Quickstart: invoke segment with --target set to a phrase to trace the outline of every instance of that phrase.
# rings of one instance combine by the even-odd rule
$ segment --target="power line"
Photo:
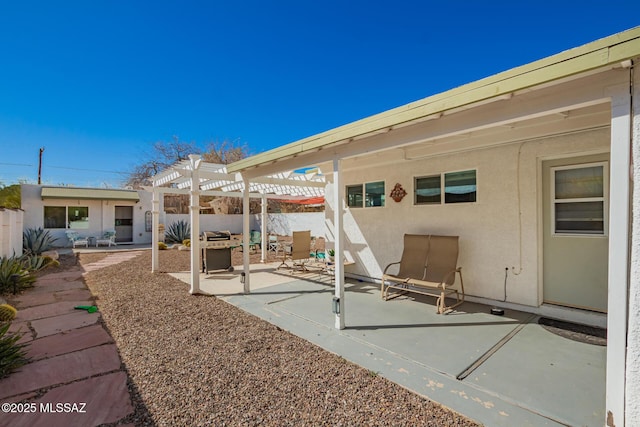
[[[54,166],[49,165],[45,168],[58,169],[68,170],[83,171],[91,171],[107,173],[120,174],[127,174],[130,172],[123,171],[101,170],[97,169],[77,168],[68,167]],[[33,167],[33,164],[9,163],[4,162],[0,162],[0,165],[12,166],[16,166]]]

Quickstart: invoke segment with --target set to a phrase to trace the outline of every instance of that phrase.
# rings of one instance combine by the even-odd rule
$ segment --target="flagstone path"
[[[99,261],[62,272],[45,275],[38,279],[33,287],[17,297],[8,297],[18,310],[18,315],[12,323],[10,330],[19,330],[24,334],[20,341],[29,345],[25,348],[32,361],[0,382],[0,402],[2,409],[0,416],[0,426],[93,426],[118,423],[118,426],[132,426],[131,417],[134,411],[127,383],[127,376],[112,338],[100,320],[100,313],[74,309],[77,305],[94,305],[95,301],[83,281],[83,274],[137,257],[141,252],[116,252],[108,255]]]

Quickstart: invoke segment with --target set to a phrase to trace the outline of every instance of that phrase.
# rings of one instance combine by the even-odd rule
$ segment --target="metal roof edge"
[[[240,171],[303,153],[309,150],[317,150],[327,145],[393,126],[492,98],[599,68],[609,66],[625,60],[640,56],[640,26],[624,31],[494,75],[370,116],[238,161],[227,166],[229,173]]]
[[[140,196],[137,190],[115,189],[92,188],[84,187],[68,187],[42,186],[41,191],[41,198],[59,199],[63,199],[67,198],[74,199],[97,200],[101,199],[124,200],[139,200]]]

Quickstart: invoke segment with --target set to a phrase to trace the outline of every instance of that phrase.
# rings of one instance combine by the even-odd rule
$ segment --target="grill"
[[[232,272],[234,269],[231,262],[231,248],[239,246],[239,240],[231,238],[230,232],[226,231],[204,231],[201,236],[202,264],[202,271],[208,274],[209,271],[220,270],[224,270]]]

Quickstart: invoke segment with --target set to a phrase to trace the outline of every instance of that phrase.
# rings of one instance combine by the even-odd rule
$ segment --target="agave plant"
[[[21,259],[25,269],[31,272],[35,272],[52,265],[59,265],[58,261],[48,256],[32,255],[24,255]]]
[[[0,379],[6,377],[12,372],[29,362],[29,358],[27,358],[25,349],[26,344],[17,343],[23,335],[18,332],[9,332],[10,322],[5,322],[0,324]]]
[[[17,290],[19,290],[30,287],[36,279],[24,266],[22,258],[12,257],[0,257],[0,294],[9,292],[14,290],[14,278],[17,279],[16,284]]]
[[[51,237],[49,230],[45,230],[41,228],[35,229],[29,228],[23,234],[23,248],[26,253],[31,254],[39,255],[43,252],[51,248],[57,239]]]
[[[189,223],[182,220],[170,224],[165,231],[165,238],[168,242],[179,243],[183,242],[186,239],[190,239],[190,227]]]

